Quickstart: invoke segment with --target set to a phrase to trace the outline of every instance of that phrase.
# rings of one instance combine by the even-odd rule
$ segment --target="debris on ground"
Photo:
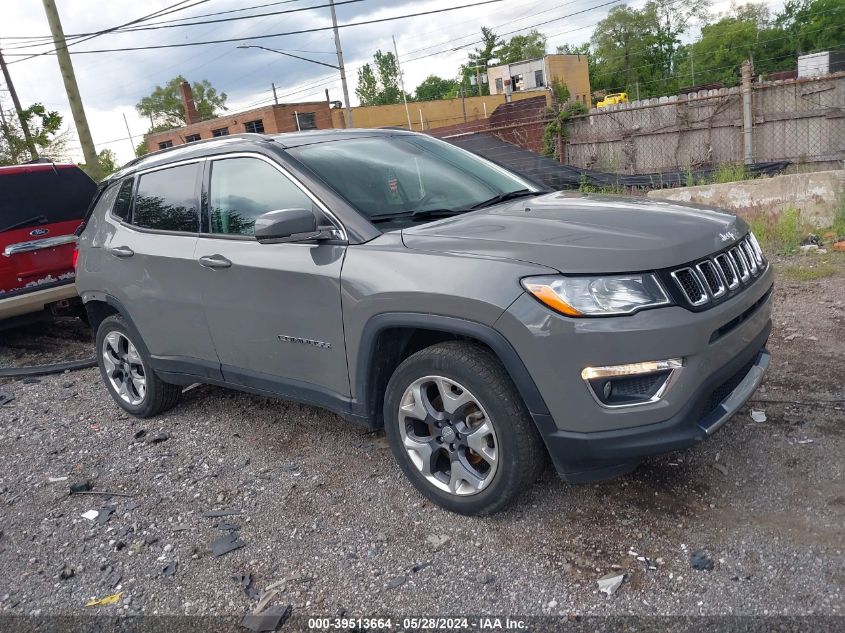
[[[237,532],[232,532],[213,541],[210,546],[213,554],[216,558],[222,556],[230,552],[244,547],[246,543],[240,539]]]
[[[276,631],[285,623],[290,616],[292,611],[292,605],[283,606],[279,605],[271,607],[264,611],[258,614],[254,613],[246,615],[241,622],[241,626],[255,632],[259,632]]]
[[[812,439],[801,439],[803,440],[798,440],[796,443],[800,445],[813,443],[815,441]]]
[[[154,434],[149,437],[148,442],[152,444],[157,444],[166,441],[171,437],[167,432],[161,431]]]
[[[426,541],[430,544],[435,551],[443,549],[452,539],[447,535],[430,535],[426,537]]]
[[[385,587],[387,589],[394,589],[405,584],[408,580],[407,576],[402,575],[395,577],[388,581]]]
[[[253,613],[257,615],[262,612],[273,599],[279,594],[285,591],[286,585],[286,578],[269,585],[261,595],[261,597]]]
[[[486,573],[479,576],[478,580],[480,584],[488,584],[492,583],[496,580],[496,576]]]
[[[625,573],[609,573],[597,580],[598,587],[600,591],[605,593],[609,596],[611,596],[616,592],[623,582],[625,577]]]
[[[712,571],[714,568],[714,561],[707,553],[702,550],[696,550],[691,553],[691,559],[690,559],[692,568],[696,570],[701,570]]]
[[[71,494],[75,494],[89,491],[93,488],[91,481],[87,480],[80,480],[71,484],[69,488]]]
[[[104,606],[114,604],[120,601],[123,596],[125,592],[117,592],[119,593],[112,594],[100,599],[93,599],[88,602],[84,605],[85,607]]]
[[[116,511],[117,507],[116,505],[109,505],[101,507],[98,511],[97,518],[97,525],[103,525],[108,522],[112,514]]]
[[[15,398],[14,394],[10,392],[6,391],[0,391],[0,406],[3,406],[12,402]]]
[[[69,478],[66,476],[62,476],[58,477],[49,477],[48,480],[49,483],[57,483],[67,481]]]
[[[752,420],[759,423],[766,422],[767,418],[765,412],[762,410],[751,409],[750,413]]]
[[[257,599],[260,593],[253,583],[253,579],[251,573],[247,572],[248,573],[237,574],[232,576],[232,580],[238,583],[246,595],[251,599]]]
[[[96,510],[89,510],[81,514],[82,518],[84,518],[90,521],[93,521],[97,519],[99,512]]]
[[[240,515],[242,512],[241,510],[233,509],[221,509],[223,510],[209,511],[201,513],[201,516],[205,518],[218,518],[236,515]]]
[[[711,464],[712,467],[723,475],[726,476],[728,475],[728,471],[726,467],[718,462],[715,462]]]
[[[163,577],[168,577],[173,576],[176,572],[178,568],[178,561],[171,561],[163,568],[162,573]]]
[[[137,439],[141,439],[145,437],[147,433],[147,430],[142,428],[143,429],[140,429],[134,433],[134,438]]]

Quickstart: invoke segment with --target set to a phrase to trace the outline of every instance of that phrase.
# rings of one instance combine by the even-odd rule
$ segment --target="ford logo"
[[[33,229],[29,234],[30,234],[30,236],[41,236],[49,234],[49,229],[43,228]]]

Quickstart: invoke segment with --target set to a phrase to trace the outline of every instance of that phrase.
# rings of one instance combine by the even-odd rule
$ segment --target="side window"
[[[130,177],[121,183],[117,192],[117,198],[111,213],[115,217],[125,221],[128,219],[129,211],[131,207],[132,194],[134,179]]]
[[[119,185],[117,184],[111,185],[105,190],[97,201],[91,215],[94,218],[102,219],[108,211],[108,210],[113,208],[118,193]]]
[[[199,232],[199,217],[196,191],[197,177],[201,170],[201,163],[194,163],[152,172],[140,176],[135,201],[132,224],[144,228],[173,231],[190,232]]]
[[[210,224],[212,233],[232,235],[253,235],[255,219],[266,212],[288,208],[299,208],[312,209],[312,200],[295,184],[275,168],[262,160],[251,158],[233,158],[214,161],[212,165],[209,198]]]

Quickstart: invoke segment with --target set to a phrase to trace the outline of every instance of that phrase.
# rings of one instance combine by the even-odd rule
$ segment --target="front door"
[[[301,243],[259,244],[254,237],[254,218],[269,211],[287,208],[309,208],[320,214],[315,200],[272,161],[254,155],[211,160],[207,189],[208,230],[200,236],[196,251],[196,266],[203,271],[202,293],[206,316],[225,380],[232,383],[273,392],[328,406],[350,396],[341,313],[340,276],[346,245],[330,243]]]

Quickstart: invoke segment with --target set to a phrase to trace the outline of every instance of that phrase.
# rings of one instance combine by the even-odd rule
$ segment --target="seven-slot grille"
[[[700,307],[726,296],[730,292],[750,282],[766,269],[766,263],[759,245],[753,235],[749,234],[729,249],[691,265],[671,271],[670,275],[686,300],[694,307]]]

